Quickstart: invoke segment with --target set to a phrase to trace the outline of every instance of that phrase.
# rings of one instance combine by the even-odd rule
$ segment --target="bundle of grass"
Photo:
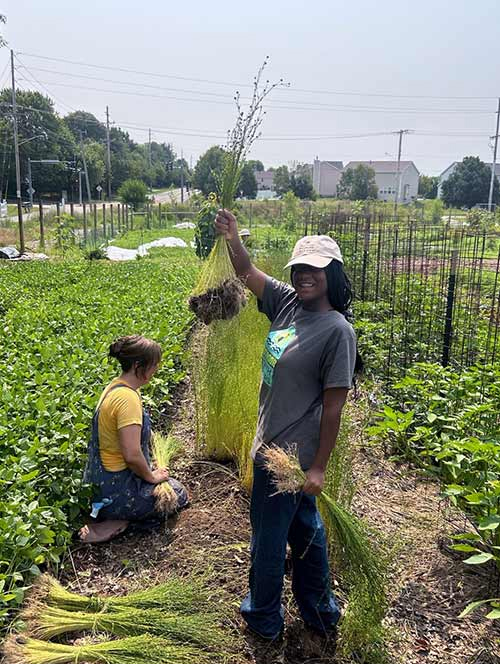
[[[237,315],[246,303],[245,291],[241,282],[237,279],[231,261],[226,239],[219,235],[201,273],[200,279],[189,301],[189,306],[196,316],[206,324],[219,320],[228,320]],[[251,147],[260,134],[260,128],[264,117],[263,104],[265,99],[276,86],[284,84],[282,80],[274,84],[267,81],[261,86],[263,74],[268,62],[267,57],[253,81],[253,93],[249,107],[246,113],[242,110],[240,92],[235,93],[237,112],[235,127],[228,133],[228,139],[224,154],[223,167],[218,183],[218,201],[223,209],[232,209],[240,182],[244,161]]]
[[[231,645],[231,638],[220,627],[218,615],[211,613],[187,614],[183,615],[167,612],[162,609],[132,609],[127,607],[113,612],[92,612],[70,611],[56,607],[33,604],[22,613],[29,632],[34,637],[46,640],[58,635],[76,632],[103,632],[117,636],[138,636],[142,634],[148,634],[180,643],[193,643],[205,648],[220,648]]]
[[[167,662],[174,664],[191,664],[195,662],[203,664],[213,661],[213,655],[194,647],[175,644],[165,640],[146,635],[83,645],[69,645],[49,642],[12,634],[4,643],[5,664],[79,664],[83,662],[99,664],[163,664]]]
[[[120,596],[85,596],[70,591],[65,588],[54,578],[47,574],[40,576],[34,587],[30,603],[37,604],[43,603],[69,611],[100,612],[110,612],[119,611],[125,608],[138,609],[157,609],[184,614],[189,614],[209,610],[213,600],[213,591],[209,591],[203,578],[188,577],[184,578],[173,577],[165,582],[146,589]]]
[[[157,468],[169,468],[173,460],[180,455],[183,450],[182,444],[175,438],[170,435],[166,437],[156,432],[152,439],[152,450],[154,463]],[[176,493],[168,482],[163,482],[155,486],[153,493],[156,498],[156,506],[157,510],[166,514],[171,514],[177,509],[178,503],[178,498]]]
[[[322,491],[319,497],[323,513],[328,521],[327,529],[331,536],[338,557],[341,561],[343,569],[347,571],[350,576],[354,575],[361,576],[370,587],[375,598],[385,597],[384,581],[385,577],[380,559],[370,542],[364,525],[356,516],[337,503],[326,493]],[[269,446],[263,452],[266,466],[271,473],[278,493],[295,493],[301,490],[306,478],[304,471],[301,469],[297,455],[292,451],[288,452],[275,446]]]

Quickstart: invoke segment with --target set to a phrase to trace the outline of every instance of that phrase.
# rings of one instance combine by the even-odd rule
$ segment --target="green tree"
[[[291,190],[290,174],[287,165],[282,165],[274,170],[274,189],[278,196],[283,196],[286,192]]]
[[[290,181],[290,185],[291,189],[296,196],[301,199],[313,200],[316,198],[310,174],[305,172],[291,174]]]
[[[213,146],[206,151],[199,159],[195,167],[193,177],[193,183],[194,187],[200,190],[206,196],[213,192],[218,192],[217,178],[221,175],[223,169],[224,151],[220,146]]]
[[[256,171],[261,172],[265,170],[263,163],[259,160],[249,160],[247,163],[249,164],[252,169],[252,170]]]
[[[101,144],[95,141],[89,141],[84,144],[84,150],[87,166],[91,191],[93,196],[95,195],[96,186],[104,184],[106,171],[106,154],[105,147]]]
[[[491,170],[489,166],[479,159],[479,157],[468,156],[464,158],[462,162],[456,166],[455,170],[447,180],[442,184],[442,197],[445,204],[451,207],[463,207],[470,208],[477,204],[488,202],[491,174]],[[494,185],[493,202],[498,204],[500,191],[498,180],[495,176]]]
[[[22,196],[26,196],[28,159],[35,160],[48,159],[66,161],[73,161],[78,151],[74,138],[68,128],[55,112],[52,100],[37,91],[19,90],[17,94],[18,111],[17,111],[22,190]],[[77,183],[74,170],[69,170],[65,164],[32,164],[33,185],[38,195],[56,194],[60,195],[63,189],[76,190]],[[0,91],[0,136],[11,136],[11,92],[8,88]],[[4,173],[15,173],[14,153],[12,149],[6,152]],[[8,183],[8,195],[15,197],[15,178],[10,177]]]
[[[418,194],[420,196],[427,199],[433,199],[437,198],[437,192],[439,180],[439,177],[433,176],[420,175],[419,179]]]
[[[135,179],[129,179],[122,183],[118,191],[118,198],[124,203],[132,205],[135,211],[146,202],[148,191],[146,184],[143,181]]]
[[[78,110],[65,116],[64,121],[78,142],[80,139],[80,131],[84,139],[88,139],[96,141],[104,141],[106,138],[106,129],[103,123],[99,122],[97,118],[92,114],[82,110]]]
[[[343,172],[338,187],[338,197],[351,200],[358,200],[377,199],[378,189],[375,178],[375,171],[371,167],[360,164],[354,169],[350,168]]]
[[[249,161],[243,165],[241,173],[239,188],[239,192],[245,197],[251,199],[255,199],[257,195],[257,189],[258,191],[257,182],[254,173],[254,169]]]

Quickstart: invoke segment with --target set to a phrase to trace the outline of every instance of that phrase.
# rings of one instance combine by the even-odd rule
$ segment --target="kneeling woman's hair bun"
[[[123,371],[128,373],[135,365],[135,373],[141,372],[142,376],[150,368],[160,362],[162,353],[160,345],[156,342],[141,335],[130,335],[118,338],[109,346],[109,356],[117,359],[120,364]]]

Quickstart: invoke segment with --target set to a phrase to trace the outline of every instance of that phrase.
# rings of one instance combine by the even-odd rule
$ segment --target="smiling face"
[[[326,274],[324,269],[318,268],[303,264],[298,264],[293,267],[292,276],[292,283],[300,300],[305,303],[310,303],[316,301],[320,301],[328,298],[328,288]]]

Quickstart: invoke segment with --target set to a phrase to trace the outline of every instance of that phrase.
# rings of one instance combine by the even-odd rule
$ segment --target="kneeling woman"
[[[147,526],[153,526],[166,516],[156,511],[153,492],[156,484],[168,481],[178,496],[178,509],[184,507],[188,500],[187,492],[181,484],[169,476],[168,468],[151,469],[150,454],[151,421],[143,405],[138,389],[149,382],[158,368],[161,358],[161,348],[156,342],[139,335],[120,337],[110,346],[109,355],[119,361],[122,371],[121,375],[110,383],[102,393],[93,418],[88,460],[84,479],[95,486],[93,509],[94,521],[80,531],[80,538],[87,542],[104,542],[124,531],[131,522],[139,522]]]

